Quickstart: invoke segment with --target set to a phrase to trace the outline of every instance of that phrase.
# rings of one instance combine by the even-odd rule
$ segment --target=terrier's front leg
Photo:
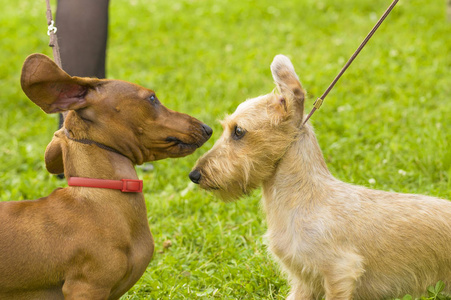
[[[291,289],[289,294],[286,300],[311,300],[315,299],[314,295],[310,288],[302,282],[297,280],[291,280]]]
[[[306,292],[298,288],[292,288],[290,292],[290,293],[286,299],[287,300],[313,300],[314,298],[310,293],[306,293]]]
[[[323,273],[324,275],[324,287],[326,295],[325,300],[352,300],[354,294],[357,280],[361,277],[364,272],[361,255],[350,252],[345,254],[341,257],[330,263]]]
[[[341,280],[330,283],[326,278],[325,283],[326,296],[325,299],[328,300],[352,300],[355,286],[355,281],[350,278],[344,278]]]

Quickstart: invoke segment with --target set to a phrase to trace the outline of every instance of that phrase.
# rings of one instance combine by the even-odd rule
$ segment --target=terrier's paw
[[[289,58],[283,55],[280,54],[275,56],[273,61],[271,64],[271,70],[273,77],[276,82],[277,83],[281,83],[294,78],[297,80],[299,80],[294,68]]]

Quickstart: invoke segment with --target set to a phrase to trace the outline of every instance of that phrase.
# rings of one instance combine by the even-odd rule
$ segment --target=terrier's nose
[[[212,127],[211,129],[208,125],[204,124],[202,126],[204,130],[208,137],[210,137],[211,136],[213,132]]]
[[[189,177],[193,183],[194,182],[195,184],[199,184],[201,177],[201,173],[196,169],[192,170],[189,174]]]

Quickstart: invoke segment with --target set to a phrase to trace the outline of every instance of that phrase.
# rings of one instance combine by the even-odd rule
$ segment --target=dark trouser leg
[[[56,15],[56,25],[58,29],[57,33],[60,50],[63,69],[70,75],[75,76],[105,78],[105,69],[106,51],[108,28],[108,8],[109,0],[58,0],[58,5]]]
[[[57,33],[63,70],[73,76],[106,78],[106,52],[108,29],[108,10],[109,0],[58,0],[58,4],[55,21],[58,29]],[[60,115],[59,127],[61,128],[64,120],[63,115]]]

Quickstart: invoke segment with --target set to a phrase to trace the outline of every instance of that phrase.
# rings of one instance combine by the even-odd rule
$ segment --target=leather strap
[[[315,111],[320,108],[325,98],[343,74],[354,60],[360,52],[377,30],[388,15],[392,10],[399,0],[394,0],[381,17],[376,24],[368,34],[364,40],[348,61],[343,67],[339,73],[332,82],[326,90],[321,97],[320,97],[314,102],[314,106],[308,115],[303,123],[304,126],[308,121]]]
[[[66,129],[65,128],[65,133],[68,139],[69,139],[76,142],[88,145],[95,145],[102,149],[119,154],[126,157],[124,154],[117,150],[111,147],[97,142],[92,140],[86,139],[76,139],[71,137],[68,130]]]
[[[62,69],[62,65],[61,61],[59,48],[58,41],[56,33],[58,28],[54,26],[54,22],[52,17],[52,13],[51,9],[50,0],[46,0],[46,4],[47,8],[46,14],[48,25],[48,30],[47,34],[49,35],[49,45],[52,49],[55,63]]]

